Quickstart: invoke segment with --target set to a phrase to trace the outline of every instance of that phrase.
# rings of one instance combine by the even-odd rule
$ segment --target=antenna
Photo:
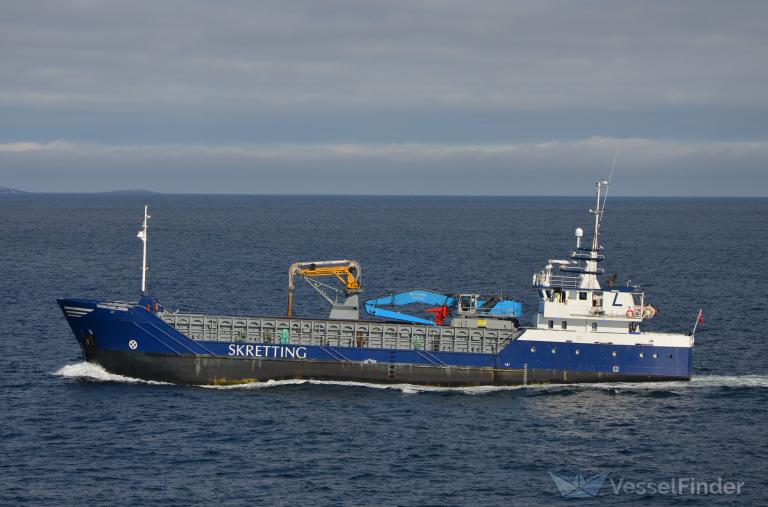
[[[146,274],[148,269],[147,266],[147,250],[148,228],[148,220],[150,217],[148,214],[148,205],[145,205],[144,210],[144,216],[142,229],[138,232],[137,236],[142,242],[143,251],[141,277],[141,293],[143,297],[146,293]]]
[[[594,210],[595,218],[595,233],[593,239],[593,249],[599,248],[599,242],[598,237],[607,200],[609,190],[615,170],[616,163],[620,148],[620,144],[617,144],[611,166],[611,170],[607,181],[602,180],[597,183],[596,209]],[[602,205],[601,202],[601,190],[605,189],[602,197]]]
[[[604,211],[605,206],[607,199],[608,193],[612,180],[618,155],[620,150],[620,144],[617,143],[614,155],[608,180],[603,200],[603,204],[602,207]]]

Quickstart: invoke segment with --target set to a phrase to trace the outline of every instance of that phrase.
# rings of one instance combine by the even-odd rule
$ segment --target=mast
[[[599,239],[602,220],[608,195],[609,187],[614,173],[616,161],[619,153],[619,145],[617,145],[614,155],[608,180],[601,180],[596,183],[596,201],[595,210],[588,210],[595,215],[594,231],[592,239],[592,245],[586,265],[585,272],[581,276],[581,281],[580,286],[583,288],[590,288],[598,290],[601,288],[596,275],[601,272],[598,268],[598,262],[604,258],[600,253],[600,243]],[[580,246],[579,234],[577,232],[577,248],[581,247]],[[601,193],[602,195],[602,204],[601,201]]]
[[[595,253],[599,248],[599,233],[601,217],[602,212],[600,203],[601,193],[602,188],[603,184],[608,184],[604,181],[600,181],[596,183],[596,206],[593,212],[595,216],[594,235],[593,233],[592,249]]]
[[[608,190],[614,173],[616,161],[619,153],[619,145],[617,145],[614,155],[608,180],[601,180],[596,183],[596,206],[593,212],[595,215],[595,225],[592,248],[593,252],[593,256],[596,256],[600,247],[599,242],[599,233],[603,215],[608,195]],[[601,203],[601,193],[604,189],[602,204]],[[596,262],[592,267],[596,268]]]
[[[148,220],[150,217],[148,214],[148,205],[145,205],[144,210],[144,216],[142,229],[138,232],[137,236],[142,242],[142,247],[143,251],[142,256],[141,281],[141,294],[142,296],[146,295],[146,276],[148,268],[147,267],[147,250],[148,228]]]
[[[600,289],[600,285],[597,279],[598,267],[598,263],[600,252],[600,243],[599,239],[603,213],[605,208],[605,199],[601,200],[602,195],[607,196],[608,181],[601,180],[596,183],[596,204],[594,210],[590,209],[589,211],[594,214],[595,218],[591,249],[589,253],[589,258],[586,262],[586,266],[580,284],[582,288]]]

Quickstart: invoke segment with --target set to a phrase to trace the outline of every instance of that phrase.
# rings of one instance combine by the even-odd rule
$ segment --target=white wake
[[[486,386],[452,387],[425,386],[405,383],[389,384],[348,381],[331,381],[303,379],[299,380],[270,380],[262,382],[255,382],[222,386],[208,385],[198,386],[213,389],[258,389],[296,385],[305,385],[359,387],[382,390],[398,390],[405,394],[414,394],[432,392],[454,392],[468,394],[484,394],[499,391],[517,390],[536,386]]]
[[[522,389],[551,390],[574,388],[582,389],[637,390],[641,389],[663,391],[703,388],[729,387],[736,388],[768,388],[768,375],[725,376],[721,375],[703,375],[694,377],[689,381],[649,382],[582,383],[576,384],[537,384],[525,386],[483,386],[449,387],[426,386],[410,384],[382,384],[362,382],[306,380],[289,380],[257,382],[224,386],[200,386],[215,389],[259,389],[284,386],[305,384],[318,385],[331,385],[399,390],[405,394],[411,394],[435,392],[449,392],[477,395],[506,391],[514,391]]]
[[[94,363],[83,362],[75,364],[66,365],[53,373],[56,375],[69,378],[84,379],[95,381],[108,382],[137,383],[161,385],[169,385],[168,383],[141,379],[119,375],[108,372],[101,366]]]

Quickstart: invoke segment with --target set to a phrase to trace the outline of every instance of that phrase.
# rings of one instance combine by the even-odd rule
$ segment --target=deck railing
[[[580,277],[576,276],[552,275],[548,275],[545,273],[535,273],[533,279],[533,286],[543,286],[558,287],[574,289],[579,288],[581,281]]]

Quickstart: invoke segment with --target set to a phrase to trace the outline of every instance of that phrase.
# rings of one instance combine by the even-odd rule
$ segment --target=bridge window
[[[567,321],[562,321],[561,324],[561,328],[564,330],[568,329],[567,328]]]
[[[587,300],[587,296],[588,296],[587,292],[579,292],[579,300]]]
[[[592,331],[595,332],[597,331],[597,326],[598,326],[597,322],[593,322],[591,325]]]
[[[553,329],[554,325],[554,321],[553,320],[549,320],[548,323],[548,327],[549,329]]]

